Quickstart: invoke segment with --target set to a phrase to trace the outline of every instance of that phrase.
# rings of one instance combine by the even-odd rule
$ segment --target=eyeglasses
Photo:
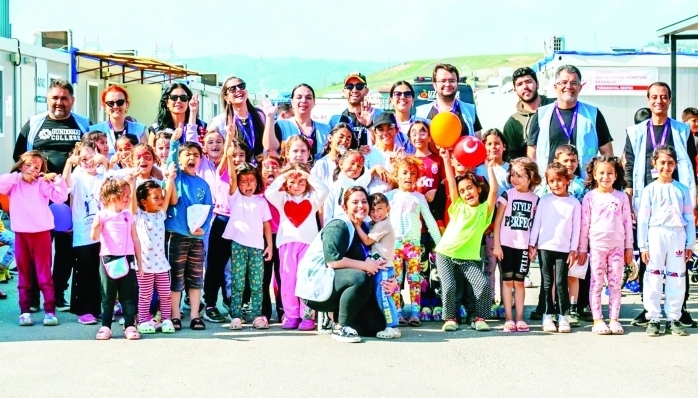
[[[445,79],[443,80],[437,81],[437,83],[444,84],[451,83],[449,84],[454,84],[458,81],[455,79]]]
[[[362,91],[366,86],[366,84],[364,83],[346,83],[344,87],[344,89],[351,91],[355,88],[357,89],[355,90]]]
[[[246,83],[244,82],[242,82],[236,85],[227,86],[226,89],[226,91],[228,94],[233,93],[239,90],[241,91],[246,89]]]
[[[565,87],[568,85],[574,88],[581,86],[579,85],[581,84],[577,81],[561,81],[556,83],[556,85],[560,87]]]
[[[400,92],[402,91],[394,91],[393,93],[393,97],[398,98],[402,97],[407,98],[411,98],[413,97],[413,93],[410,91]]]
[[[109,108],[113,108],[114,106],[118,106],[120,107],[124,105],[126,101],[125,99],[118,99],[120,100],[112,101],[106,101],[105,103]]]
[[[178,99],[183,102],[188,102],[189,100],[189,96],[185,94],[183,95],[169,95],[169,100],[176,102]]]

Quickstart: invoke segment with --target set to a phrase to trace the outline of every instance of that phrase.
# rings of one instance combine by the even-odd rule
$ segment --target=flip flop
[[[408,322],[408,326],[417,327],[421,326],[421,322],[418,317],[414,316],[411,316]]]
[[[522,320],[523,321],[520,321],[516,322],[516,330],[519,332],[529,332],[530,329],[528,324]]]
[[[505,322],[503,327],[502,332],[508,333],[515,332],[517,331],[517,327],[514,321],[510,320]]]

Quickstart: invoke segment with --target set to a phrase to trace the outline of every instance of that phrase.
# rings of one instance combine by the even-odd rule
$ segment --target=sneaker
[[[567,316],[559,315],[558,316],[558,332],[561,333],[570,333],[571,330],[570,327],[571,326],[568,320]]]
[[[580,327],[579,316],[575,308],[574,310],[570,310],[570,312],[568,316],[567,317],[568,322],[571,327]]]
[[[219,311],[216,307],[210,307],[205,310],[203,317],[204,319],[210,322],[217,323],[223,323],[225,320],[225,318]]]
[[[87,325],[93,325],[98,323],[96,318],[91,314],[86,314],[84,315],[78,316],[78,321],[80,324]]]
[[[646,334],[651,337],[655,337],[659,336],[660,326],[659,322],[654,320],[648,322],[646,330]]]
[[[297,318],[285,318],[285,319],[282,325],[282,329],[289,330],[293,330],[298,329],[300,324],[301,324],[301,319]]]
[[[46,313],[43,321],[43,325],[46,326],[57,326],[59,323],[58,319],[55,315],[54,313]]]
[[[524,283],[524,287],[527,288],[531,288],[533,287],[533,283],[530,278],[529,276],[526,276]]]
[[[340,327],[334,327],[332,331],[332,339],[340,342],[349,343],[358,343],[362,341],[361,337],[357,334],[356,330],[348,326],[344,326]]]
[[[300,323],[298,327],[299,332],[300,331],[311,331],[315,330],[317,326],[315,321],[311,319],[303,319]]]
[[[667,321],[665,332],[666,334],[670,333],[677,336],[687,336],[687,333],[681,321]]]
[[[20,315],[19,320],[19,326],[31,326],[33,325],[33,321],[30,313],[24,313]]]
[[[451,318],[451,319],[446,320],[443,326],[442,327],[442,331],[456,331],[458,328],[458,324],[455,318]]]
[[[647,326],[649,322],[646,316],[647,313],[644,309],[640,314],[631,321],[631,325],[634,326],[646,327]]]
[[[543,319],[543,315],[539,313],[534,310],[530,313],[529,318],[532,320],[541,320]]]
[[[543,332],[557,332],[557,328],[554,323],[551,315],[543,315],[542,320],[542,328]]]
[[[66,312],[70,311],[70,307],[69,303],[65,302],[56,302],[56,310],[60,312]]]
[[[35,313],[39,312],[39,307],[38,305],[36,306],[30,306],[29,311],[31,313]]]
[[[245,319],[247,316],[249,309],[249,304],[243,304],[241,309],[242,315],[242,319]]]
[[[485,319],[477,317],[476,317],[472,323],[471,324],[471,328],[477,331],[489,331],[490,329],[489,325],[486,323]]]
[[[679,321],[684,327],[690,328],[694,328],[698,327],[698,323],[693,320],[690,314],[687,310],[683,309],[682,308],[682,313],[680,318]]]

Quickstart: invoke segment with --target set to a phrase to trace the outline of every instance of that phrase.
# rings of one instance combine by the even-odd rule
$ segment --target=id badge
[[[651,171],[651,176],[653,179],[657,179],[659,176],[659,172],[656,168],[652,168]]]

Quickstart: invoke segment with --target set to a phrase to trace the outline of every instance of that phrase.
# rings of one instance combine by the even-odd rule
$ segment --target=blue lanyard
[[[650,136],[652,142],[653,148],[653,152],[657,148],[657,144],[654,131],[654,126],[652,121],[650,117],[648,125],[648,132]],[[665,145],[669,128],[670,123],[670,119],[668,117],[665,123],[659,145]]]
[[[556,102],[555,107],[555,112],[558,120],[564,133],[568,139],[568,142],[571,142],[573,133],[575,128],[577,119],[578,111],[578,104],[575,105],[570,127],[568,128],[562,117]]]
[[[254,129],[253,120],[249,113],[246,121],[247,129],[238,116],[234,116],[235,123],[239,131],[244,135],[245,143],[249,146],[252,151],[254,151],[255,145],[255,133]]]

